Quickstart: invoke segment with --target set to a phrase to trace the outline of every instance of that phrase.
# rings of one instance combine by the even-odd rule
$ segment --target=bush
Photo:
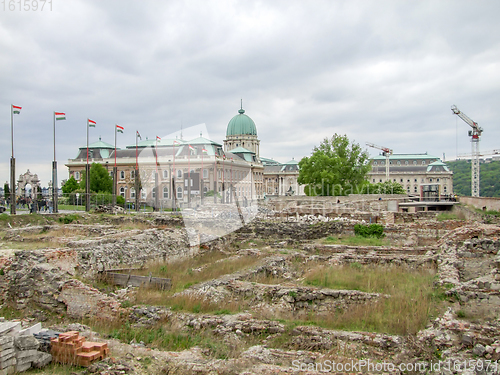
[[[73,222],[74,221],[76,221],[81,218],[79,215],[75,214],[68,214],[70,215],[66,215],[63,217],[59,217],[58,221],[65,224],[69,224]]]
[[[362,225],[364,224],[355,224],[354,229],[355,235],[365,237],[372,237],[379,238],[384,237],[384,228],[382,225],[378,224]]]

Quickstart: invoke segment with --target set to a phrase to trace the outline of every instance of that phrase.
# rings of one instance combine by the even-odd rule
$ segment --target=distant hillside
[[[487,197],[500,197],[500,161],[493,161],[490,163],[480,164],[480,196]],[[453,179],[454,193],[459,195],[470,196],[471,194],[471,166],[470,162],[463,160],[447,162],[446,163],[454,173]]]

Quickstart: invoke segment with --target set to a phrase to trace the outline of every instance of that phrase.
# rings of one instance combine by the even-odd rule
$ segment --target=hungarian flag
[[[122,133],[124,132],[124,127],[117,125],[116,126],[116,131]]]
[[[204,148],[202,148],[202,153],[206,154],[209,152]]]
[[[189,145],[189,149],[192,151],[195,151],[195,148],[193,146]]]
[[[96,126],[96,122],[92,120],[88,119],[88,126],[90,127],[94,127]]]
[[[158,136],[156,136],[156,139],[161,141],[161,138]]]
[[[20,114],[20,112],[22,108],[23,107],[12,105],[13,114]]]
[[[181,143],[176,140],[174,140],[173,145],[176,146],[174,145],[179,144]]]
[[[137,130],[136,132],[136,136],[140,139],[142,140],[142,138],[139,132]]]
[[[55,112],[55,120],[65,120],[66,118],[65,113],[59,112]]]

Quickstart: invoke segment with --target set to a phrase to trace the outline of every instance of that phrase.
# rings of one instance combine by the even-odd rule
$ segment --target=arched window
[[[131,188],[130,191],[130,197],[131,199],[135,199],[135,188]]]
[[[147,198],[147,194],[145,190],[143,189],[141,192],[141,199],[145,199],[144,200]]]
[[[75,180],[79,180],[80,178],[80,172],[76,171],[78,172],[75,172]]]
[[[178,169],[180,170],[177,170],[177,178],[182,178],[182,170]]]
[[[125,189],[126,188],[122,187],[120,189],[120,195],[125,198]]]
[[[168,199],[169,198],[168,193],[168,187],[164,187],[163,190],[163,197],[164,199]]]
[[[375,162],[374,160],[373,165],[377,165],[378,164],[376,160]]]
[[[167,170],[163,170],[163,178],[166,179],[168,178],[168,171]]]
[[[183,194],[182,187],[178,187],[177,190],[177,199],[181,199],[183,198]]]
[[[125,179],[125,171],[120,171],[120,179]]]
[[[207,169],[203,169],[203,178],[206,179],[208,178],[208,171]]]

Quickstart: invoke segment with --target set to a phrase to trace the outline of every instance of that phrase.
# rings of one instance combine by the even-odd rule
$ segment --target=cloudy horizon
[[[222,143],[228,122],[237,112],[243,98],[243,107],[257,127],[261,156],[284,162],[310,155],[314,146],[335,133],[344,134],[374,155],[380,153],[364,145],[369,142],[392,148],[395,153],[427,153],[447,160],[470,152],[469,126],[452,113],[450,106],[455,105],[484,129],[480,147],[483,152],[499,148],[498,110],[500,74],[500,27],[497,21],[500,3],[495,1],[311,1],[169,1],[165,2],[143,1],[52,0],[52,10],[34,11],[14,10],[0,9],[0,122],[3,136],[0,140],[0,182],[9,181],[10,137],[10,104],[22,106],[21,114],[14,116],[14,141],[17,177],[28,169],[39,176],[42,187],[49,184],[53,155],[53,111],[66,112],[66,120],[57,122],[56,146],[59,181],[68,178],[67,160],[76,156],[78,149],[86,144],[86,118],[94,119],[98,125],[90,130],[89,144],[101,139],[113,145],[115,123],[123,126],[126,131],[118,136],[118,147],[135,144],[135,131],[151,139],[205,122],[211,140]]]

